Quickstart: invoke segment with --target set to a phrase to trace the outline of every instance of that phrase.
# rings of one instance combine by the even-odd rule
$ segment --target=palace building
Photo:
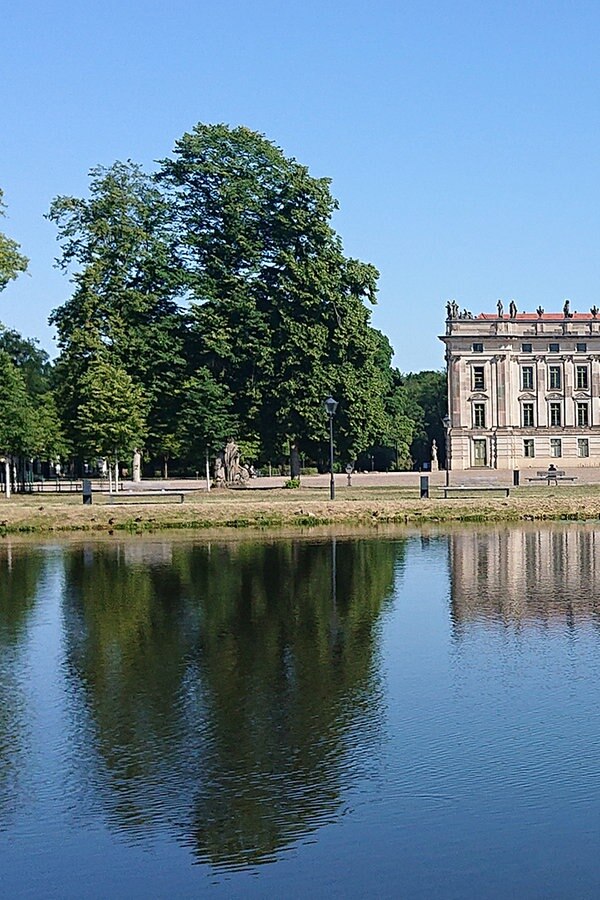
[[[534,313],[518,313],[513,300],[506,315],[499,300],[497,314],[460,312],[456,303],[447,303],[446,334],[439,338],[445,343],[448,380],[449,440],[449,464],[452,471],[479,467],[495,469],[542,469],[553,463],[557,468],[593,466],[600,463],[600,311],[594,306],[589,313],[571,313],[566,300],[562,313],[546,313],[541,307]]]

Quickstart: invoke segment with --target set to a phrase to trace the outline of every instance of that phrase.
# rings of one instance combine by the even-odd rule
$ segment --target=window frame
[[[562,427],[562,402],[558,401],[549,401],[549,423],[550,427]]]
[[[533,351],[533,347],[531,343],[522,343],[521,348],[521,352],[524,353],[531,354]]]
[[[559,353],[560,351],[560,344],[558,343],[553,342],[548,344],[548,352],[551,353]]]
[[[562,368],[560,365],[552,364],[548,366],[548,380],[549,390],[562,390]]]
[[[586,401],[576,401],[576,424],[578,428],[589,427],[590,421],[590,416],[589,403]]]
[[[486,404],[483,402],[473,402],[473,428],[479,430],[486,429]],[[478,422],[478,418],[480,418],[481,422]]]
[[[576,382],[576,390],[589,390],[589,366],[586,364],[577,364],[575,368]],[[585,383],[580,383],[580,374],[585,376],[581,381]]]
[[[576,352],[587,352],[587,343],[585,342],[576,342]]]
[[[522,403],[521,415],[522,427],[535,427],[535,404],[531,401],[527,401]],[[531,421],[528,421],[529,417]]]
[[[472,352],[475,353],[483,353],[484,351],[484,346],[482,342],[473,342],[472,345]]]
[[[472,389],[475,391],[485,391],[485,366],[472,366]],[[479,376],[481,380],[480,385],[478,382]]]
[[[589,438],[577,438],[577,458],[589,458]],[[584,453],[581,452],[584,447],[586,452]]]
[[[550,438],[550,458],[562,458],[562,438]],[[558,453],[553,451],[558,450]]]
[[[523,440],[523,458],[535,458],[535,442],[534,438],[527,438]],[[527,451],[531,450],[531,452]]]
[[[521,390],[535,390],[535,382],[534,365],[525,365],[521,367]],[[526,372],[531,374],[530,383],[526,383],[527,380],[525,376]]]

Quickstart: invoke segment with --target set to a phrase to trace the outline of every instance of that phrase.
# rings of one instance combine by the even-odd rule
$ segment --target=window
[[[549,366],[549,386],[551,390],[561,390],[561,366]]]
[[[535,457],[534,439],[525,439],[523,442],[523,455],[527,458],[531,458]]]
[[[523,427],[534,427],[534,404],[531,402],[527,402],[522,404],[522,417]]]
[[[577,427],[585,427],[589,425],[589,408],[588,403],[584,402],[578,402],[576,405]]]
[[[589,440],[586,438],[580,438],[577,442],[577,449],[579,458],[585,458],[589,457]]]
[[[473,343],[472,346],[472,351],[478,353],[482,353],[484,348],[482,343]]]
[[[473,422],[475,428],[486,428],[485,419],[485,403],[475,403],[473,406]]]
[[[550,412],[550,426],[561,426],[561,402],[552,402],[549,404]]]
[[[576,351],[579,352],[587,352],[587,344],[582,342],[578,342],[580,343],[576,343]]]
[[[548,348],[550,353],[555,353],[559,352],[561,346],[557,343],[550,343]]]
[[[484,390],[485,388],[484,366],[477,366],[473,368],[473,390]]]
[[[522,352],[525,353],[532,353],[532,344],[530,343],[523,343],[522,346]]]
[[[589,382],[588,367],[585,365],[576,365],[576,385],[577,389],[587,390],[589,386]]]
[[[562,443],[561,439],[554,438],[550,440],[550,456],[553,458],[557,458],[562,456]]]
[[[532,366],[522,366],[522,390],[532,390],[534,387],[534,370]]]

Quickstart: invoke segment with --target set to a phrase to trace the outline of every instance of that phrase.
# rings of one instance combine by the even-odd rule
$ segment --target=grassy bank
[[[200,529],[216,527],[289,527],[325,525],[375,525],[388,523],[411,524],[465,522],[498,522],[548,520],[591,520],[600,518],[600,485],[574,487],[562,485],[558,487],[530,487],[513,490],[508,498],[485,494],[445,500],[440,498],[420,500],[414,490],[395,488],[352,488],[339,491],[336,500],[331,502],[325,489],[213,491],[209,496],[202,492],[187,495],[184,503],[172,502],[170,498],[149,498],[143,502],[137,499],[117,505],[107,505],[105,497],[95,496],[93,506],[83,506],[81,495],[50,495],[17,496],[0,500],[0,534],[82,532],[140,532],[167,529]]]

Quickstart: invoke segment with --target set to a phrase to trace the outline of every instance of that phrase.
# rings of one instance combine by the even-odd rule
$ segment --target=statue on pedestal
[[[435,439],[433,438],[431,448],[431,470],[439,469],[439,462],[437,448],[437,444]]]
[[[222,486],[239,483],[244,483],[249,479],[250,475],[249,469],[241,463],[241,454],[238,445],[230,437],[224,449],[217,454],[215,461],[215,482],[216,486]]]

